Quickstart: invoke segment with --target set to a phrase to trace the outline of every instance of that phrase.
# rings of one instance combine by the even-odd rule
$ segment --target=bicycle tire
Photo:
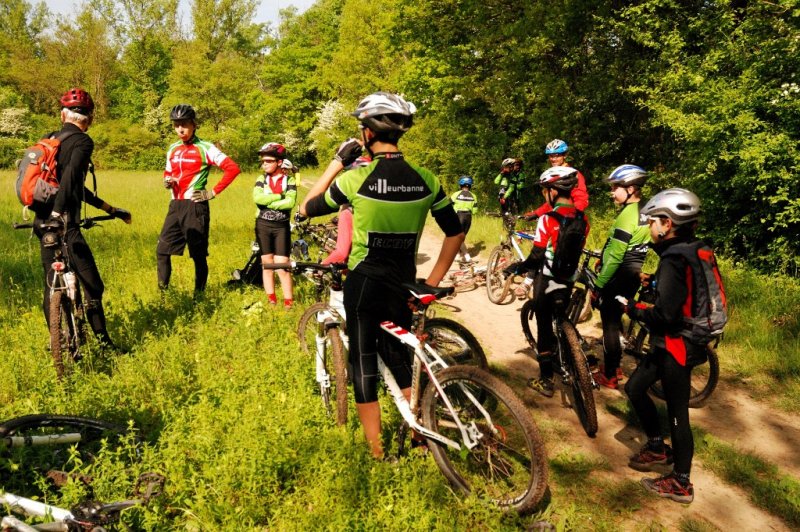
[[[76,323],[72,321],[74,316],[72,303],[63,290],[55,290],[50,297],[49,320],[50,350],[58,380],[62,380],[67,373],[71,362],[75,360],[80,348],[79,334],[75,329],[81,326],[79,320],[75,319]]]
[[[331,327],[327,332],[332,356],[333,374],[327,369],[330,362],[326,360],[326,368],[331,379],[334,389],[336,412],[335,416],[337,425],[345,425],[347,422],[348,411],[347,392],[348,381],[347,368],[347,354],[341,336],[341,331],[336,327]]]
[[[584,288],[578,288],[573,290],[567,309],[567,317],[572,324],[582,323],[589,320],[592,314],[592,307],[586,296],[588,291]]]
[[[595,436],[598,429],[597,413],[593,393],[593,386],[587,362],[581,344],[580,338],[573,324],[568,321],[563,321],[560,325],[563,336],[566,340],[566,346],[569,350],[567,363],[572,371],[571,379],[572,399],[573,406],[587,435],[591,437]]]
[[[296,333],[302,350],[308,355],[313,355],[313,353],[307,339],[316,337],[318,330],[318,323],[316,317],[318,312],[328,309],[328,303],[318,302],[308,307],[300,317]]]
[[[688,407],[693,408],[701,408],[714,392],[719,380],[719,359],[715,349],[708,347],[708,367],[704,364],[693,367],[691,375],[691,386]],[[643,328],[636,334],[635,352],[643,357],[649,350],[649,331]],[[665,395],[661,383],[658,381],[649,387],[654,396],[661,400],[665,400]]]
[[[511,264],[512,256],[511,248],[503,245],[499,245],[494,248],[487,263],[486,282],[487,295],[490,301],[495,304],[502,304],[509,292],[506,285],[508,284],[503,272],[504,268]]]
[[[526,340],[535,354],[539,352],[538,351],[536,339],[531,328],[531,322],[535,323],[535,311],[534,300],[528,300],[523,305],[520,312],[521,327]]]
[[[536,426],[525,406],[507,385],[481,368],[466,366],[453,366],[438,372],[437,378],[446,396],[456,410],[461,422],[482,432],[477,445],[471,450],[457,450],[433,440],[428,440],[430,451],[437,465],[454,488],[466,494],[474,493],[487,498],[503,509],[516,511],[522,514],[532,511],[541,500],[547,488],[547,466],[544,444]],[[460,431],[452,420],[452,415],[442,401],[437,386],[428,386],[422,397],[422,418],[424,426],[457,442],[462,441]],[[486,419],[463,391],[469,390],[491,417],[492,429],[488,425]]]
[[[447,362],[448,366],[457,365],[467,365],[476,366],[488,370],[488,362],[484,350],[475,336],[463,325],[453,320],[446,318],[435,317],[426,320],[424,330],[428,335],[427,342]]]
[[[14,482],[20,489],[27,490],[36,483],[36,479],[54,470],[66,470],[76,472],[95,460],[103,448],[123,444],[130,435],[128,427],[92,418],[66,415],[35,414],[14,418],[0,424],[0,449],[11,456],[11,460],[18,463],[23,462],[31,465],[18,469],[13,476]],[[138,437],[133,433],[134,443],[139,443]],[[138,453],[138,445],[133,449]]]

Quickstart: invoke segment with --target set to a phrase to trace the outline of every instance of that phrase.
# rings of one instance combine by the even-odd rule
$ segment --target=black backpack
[[[583,212],[578,210],[576,216],[566,216],[554,210],[546,214],[555,218],[560,224],[557,240],[554,247],[554,256],[550,270],[553,277],[561,281],[570,281],[578,269],[582,251],[584,247],[586,238],[587,222]]]

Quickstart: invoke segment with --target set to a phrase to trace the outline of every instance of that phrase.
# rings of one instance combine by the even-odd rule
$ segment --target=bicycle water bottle
[[[70,300],[75,300],[77,288],[77,284],[76,277],[75,273],[71,271],[64,273],[64,278],[67,288],[67,294]]]

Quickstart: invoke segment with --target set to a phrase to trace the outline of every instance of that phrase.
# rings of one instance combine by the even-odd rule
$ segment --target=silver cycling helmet
[[[539,185],[545,188],[555,188],[561,191],[569,192],[576,186],[578,181],[576,168],[565,166],[554,166],[544,171],[540,176]]]
[[[640,211],[640,215],[647,217],[666,217],[672,220],[675,225],[681,225],[693,222],[699,219],[701,211],[700,200],[695,194],[688,190],[680,188],[670,188],[660,192],[650,199]]]
[[[416,111],[415,105],[405,100],[399,95],[381,91],[371,94],[363,99],[352,114],[364,125],[377,133],[387,132],[404,133],[409,130],[413,122],[413,115]]]
[[[607,180],[611,185],[617,185],[625,187],[630,186],[643,186],[646,182],[648,178],[648,173],[642,168],[638,166],[630,164],[625,164],[614,169],[608,177]]]

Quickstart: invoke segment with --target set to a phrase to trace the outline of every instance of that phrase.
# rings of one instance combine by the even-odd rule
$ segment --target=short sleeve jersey
[[[348,262],[348,269],[359,272],[368,277],[391,284],[413,281],[416,274],[415,258],[421,234],[429,211],[434,212],[451,205],[451,200],[445,193],[439,181],[431,172],[406,161],[401,153],[377,154],[371,164],[340,174],[325,193],[325,202],[332,209],[349,202],[353,209],[353,236],[351,253]]]
[[[206,188],[211,166],[221,167],[228,157],[212,143],[202,140],[195,136],[190,142],[186,143],[179,141],[170,146],[167,153],[164,177],[169,177],[175,179],[175,185],[172,189],[172,199],[191,199],[194,190],[202,190]]]

